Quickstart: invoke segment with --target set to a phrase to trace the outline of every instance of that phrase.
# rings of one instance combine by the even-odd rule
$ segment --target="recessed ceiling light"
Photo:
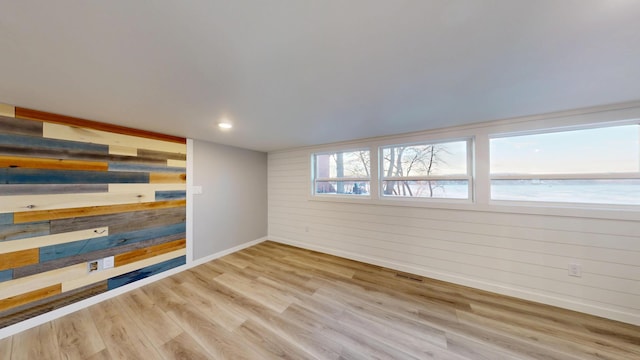
[[[228,122],[223,121],[223,122],[218,123],[218,126],[222,129],[230,129],[232,128],[232,124]]]

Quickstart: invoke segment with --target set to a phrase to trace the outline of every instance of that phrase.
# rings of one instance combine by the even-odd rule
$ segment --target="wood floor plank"
[[[89,309],[83,309],[60,318],[53,321],[57,339],[60,354],[63,359],[85,359],[105,349],[106,347],[90,314]]]
[[[553,360],[585,360],[596,359],[627,360],[640,358],[640,327],[452,284],[272,242],[264,242],[252,247],[179,273],[49,323],[49,329],[28,331],[0,341],[0,358],[29,358],[29,354],[54,353],[56,345],[60,359],[121,359],[125,358],[196,359],[272,359],[281,358],[337,360],[342,359]],[[28,345],[41,339],[44,343],[35,347]],[[18,291],[16,285],[0,287]]]
[[[60,353],[58,346],[56,334],[53,324],[50,322],[30,329],[15,336],[14,339],[16,350],[12,355],[13,359],[53,360],[61,360]]]

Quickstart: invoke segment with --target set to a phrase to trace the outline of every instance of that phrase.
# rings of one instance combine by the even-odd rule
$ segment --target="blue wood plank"
[[[185,199],[186,197],[186,191],[182,190],[184,191],[156,191],[155,194],[155,201],[170,200]]]
[[[10,280],[13,278],[13,270],[11,269],[8,270],[0,271],[0,282],[2,282]]]
[[[85,253],[138,242],[167,236],[176,234],[185,233],[187,225],[183,222],[166,226],[129,232],[111,235],[103,237],[77,241],[69,243],[48,246],[40,248],[40,263],[44,262]]]
[[[5,168],[0,170],[0,184],[97,184],[120,183],[149,183],[149,174],[138,172],[116,172],[94,171],[81,171],[34,169],[19,168]]]
[[[10,145],[22,148],[37,148],[55,150],[81,150],[85,152],[108,154],[109,150],[108,145],[95,144],[83,142],[51,139],[34,136],[0,134],[0,144],[5,145]]]
[[[0,225],[11,224],[13,224],[13,213],[2,213],[4,214],[0,214]]]
[[[172,167],[162,166],[148,165],[129,163],[118,163],[110,162],[108,169],[110,171],[121,171],[144,172],[154,172],[177,173],[185,173],[187,168],[179,167]]]
[[[180,257],[156,264],[118,276],[108,280],[108,289],[111,290],[116,288],[145,278],[168,270],[182,265],[186,264],[186,256],[180,256]]]

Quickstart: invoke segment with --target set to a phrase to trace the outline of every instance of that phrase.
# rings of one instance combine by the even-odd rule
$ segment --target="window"
[[[325,195],[329,194],[338,195],[342,195],[365,196],[370,195],[370,150],[352,150],[350,151],[319,153],[313,155],[314,169],[314,194],[319,195]]]
[[[499,200],[562,202],[602,204],[625,204],[640,205],[640,125],[635,124],[521,135],[495,136],[490,139],[490,156],[491,200]]]
[[[394,145],[381,148],[381,195],[386,197],[471,199],[471,174],[469,162],[471,140],[462,140],[460,141],[417,144],[407,145]]]

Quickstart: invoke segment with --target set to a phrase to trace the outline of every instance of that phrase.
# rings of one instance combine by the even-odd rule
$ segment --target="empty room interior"
[[[0,359],[459,359],[640,359],[640,2],[631,0],[404,0],[144,1],[0,1]]]

